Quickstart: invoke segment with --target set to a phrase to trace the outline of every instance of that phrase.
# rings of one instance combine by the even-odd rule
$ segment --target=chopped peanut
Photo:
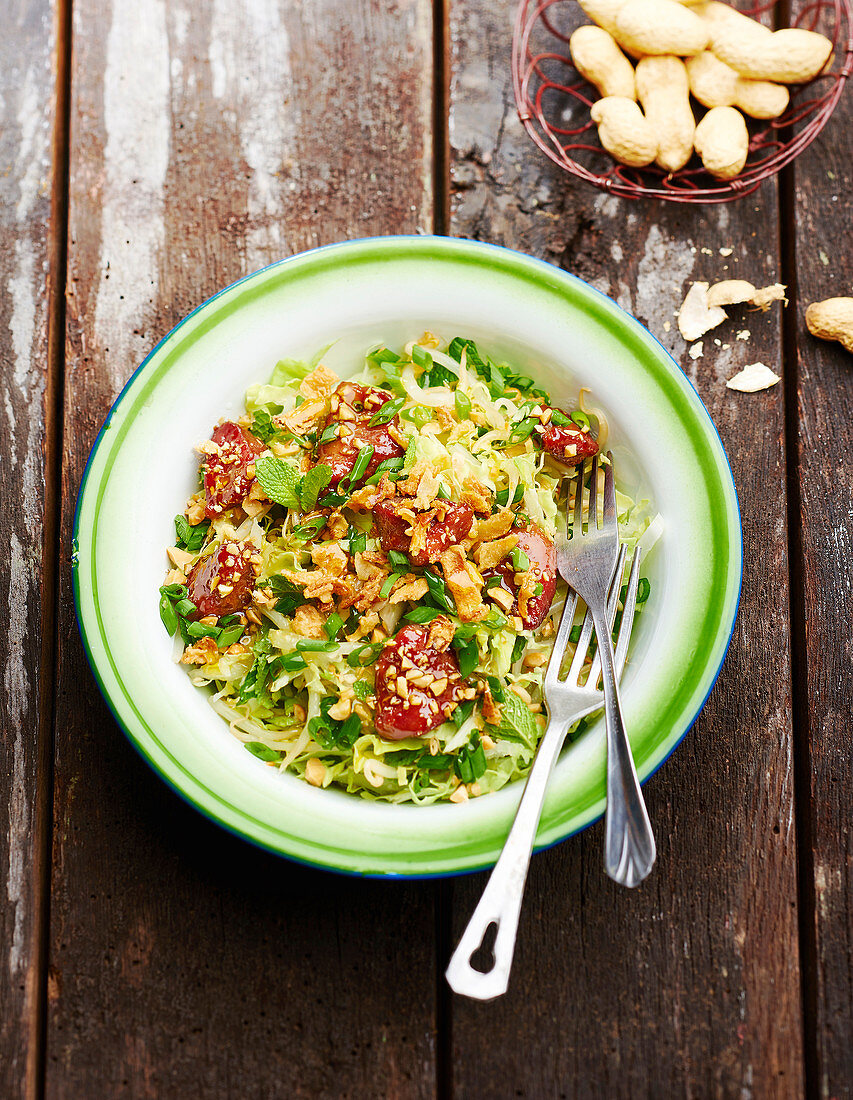
[[[194,555],[184,550],[179,549],[176,547],[167,547],[167,555],[174,565],[180,568],[192,562]]]
[[[202,522],[205,516],[205,497],[204,493],[198,493],[189,498],[185,510],[185,515],[191,526],[196,526]]]
[[[307,763],[305,773],[306,780],[312,785],[318,787],[322,786],[326,776],[326,769],[324,764],[318,759],[312,757]]]
[[[328,711],[329,717],[336,721],[342,721],[349,717],[352,712],[353,706],[353,699],[342,696],[338,701],[330,707]]]

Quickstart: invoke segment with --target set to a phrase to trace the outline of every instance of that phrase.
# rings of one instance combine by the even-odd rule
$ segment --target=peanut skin
[[[743,116],[735,108],[728,106],[711,108],[696,127],[694,144],[706,170],[718,179],[727,180],[735,178],[743,169],[748,152],[749,136]]]
[[[616,15],[620,9],[628,0],[579,0],[579,5],[588,17],[595,23],[612,35],[615,27]]]
[[[805,316],[807,328],[811,334],[821,339],[837,341],[849,352],[853,354],[853,297],[834,297],[808,306]]]
[[[617,96],[636,99],[636,93],[634,69],[609,33],[599,26],[586,25],[578,28],[571,36],[569,46],[574,66],[583,77],[597,88],[602,97]]]
[[[793,28],[772,33],[769,41],[754,42],[741,36],[733,29],[714,39],[714,53],[745,77],[789,84],[805,83],[819,74],[829,59],[833,45],[827,38],[814,32]]]
[[[637,64],[636,79],[638,93],[646,118],[650,123],[658,141],[657,164],[669,172],[674,172],[685,166],[692,154],[696,123],[690,106],[687,70],[683,61],[675,56],[643,57]]]
[[[783,113],[789,103],[789,92],[784,86],[767,81],[746,79],[708,50],[686,60],[690,89],[695,98],[706,107],[735,106],[751,117],[764,119],[777,117]]]
[[[716,56],[744,77],[788,84],[804,83],[812,79],[821,72],[830,58],[832,47],[830,40],[817,33],[796,28],[790,28],[773,32],[756,21],[715,0],[708,0],[696,6],[695,11],[705,23],[710,35],[710,48]]]
[[[675,0],[629,0],[617,8],[613,17],[613,28],[609,31],[626,52],[635,57],[654,55],[691,56],[703,50],[709,42],[710,33],[706,25],[693,9]]]
[[[626,97],[616,97],[610,96],[597,101],[591,108],[591,117],[598,126],[599,139],[603,147],[617,160],[624,164],[636,167],[646,166],[654,160],[657,153],[657,140],[654,130],[635,101]]]

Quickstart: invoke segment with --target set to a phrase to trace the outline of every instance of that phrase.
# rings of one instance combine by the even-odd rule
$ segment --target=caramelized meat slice
[[[430,632],[427,626],[412,625],[402,628],[394,639],[386,644],[375,665],[376,729],[385,740],[398,740],[409,737],[421,737],[446,721],[455,708],[462,688],[457,657],[452,649],[439,650],[429,644]]]
[[[487,581],[490,576],[500,576],[501,586],[513,596],[513,602],[508,614],[520,616],[525,629],[534,629],[540,625],[548,614],[556,588],[556,557],[553,541],[536,525],[531,523],[525,528],[513,528],[513,534],[517,535],[516,547],[499,565],[483,574]],[[527,558],[528,565],[526,569],[516,568],[513,557],[517,550]],[[536,594],[537,586],[541,586],[541,592]],[[521,560],[516,553],[515,561]]]
[[[226,542],[211,554],[199,560],[192,569],[187,580],[188,598],[196,605],[197,611],[191,618],[196,619],[211,615],[220,617],[241,611],[248,606],[251,600],[255,582],[255,571],[250,560],[256,549],[250,545]]]
[[[237,424],[229,421],[217,426],[212,433],[211,442],[216,446],[206,456],[204,467],[204,485],[206,497],[205,514],[207,518],[214,518],[222,514],[225,509],[242,503],[254,482],[254,460],[264,449],[263,444]]]
[[[359,481],[371,476],[385,459],[402,457],[404,450],[388,429],[399,430],[399,420],[395,414],[388,423],[371,426],[370,421],[393,396],[382,390],[346,381],[340,384],[330,398],[330,412],[323,425],[321,434],[335,424],[338,435],[318,447],[317,461],[332,468],[331,484],[335,485],[353,470],[360,450],[368,445],[374,447],[371,459]]]
[[[575,466],[598,453],[598,443],[589,432],[575,426],[559,426],[549,423],[540,438],[543,449],[566,466]]]
[[[457,544],[469,534],[473,523],[473,511],[470,505],[437,500],[427,512],[414,511],[412,499],[392,498],[377,503],[373,510],[374,526],[384,551],[394,550],[407,553],[413,565],[422,566],[437,562],[444,551]]]

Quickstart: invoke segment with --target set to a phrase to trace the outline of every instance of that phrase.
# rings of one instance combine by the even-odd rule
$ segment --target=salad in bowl
[[[318,357],[311,362],[282,360],[267,383],[249,387],[243,416],[222,419],[200,446],[200,485],[175,521],[176,542],[167,549],[170,567],[160,591],[160,613],[167,631],[176,637],[176,657],[242,743],[271,768],[290,771],[315,787],[335,786],[363,798],[395,803],[466,802],[527,774],[544,727],[542,681],[567,588],[556,572],[554,537],[567,503],[560,495],[566,471],[606,448],[609,428],[605,415],[580,392],[574,408],[558,408],[530,376],[492,358],[482,346],[462,336],[445,342],[427,331],[402,347],[369,349],[356,374],[343,380]],[[647,502],[619,493],[617,502],[622,541],[648,549],[661,529]],[[649,581],[642,581],[640,603],[649,595]]]

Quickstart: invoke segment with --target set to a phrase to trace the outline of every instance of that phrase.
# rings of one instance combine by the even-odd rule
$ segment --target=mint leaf
[[[263,443],[268,444],[273,440],[283,438],[284,434],[280,429],[278,425],[274,423],[268,410],[264,408],[259,408],[255,413],[250,429],[250,432]]]
[[[360,700],[364,701],[370,696],[374,694],[374,687],[368,680],[358,680],[352,685],[355,696]]]
[[[330,466],[323,464],[318,464],[306,473],[300,482],[299,493],[303,511],[309,512],[315,507],[320,491],[330,483],[333,471]]]
[[[279,458],[269,455],[265,455],[256,459],[255,464],[256,477],[267,496],[272,500],[288,508],[296,508],[300,506],[297,492],[299,481],[299,476],[294,466]]]
[[[506,691],[501,706],[501,725],[497,728],[495,736],[511,740],[521,741],[530,748],[534,746],[539,736],[539,729],[532,713],[524,702],[512,691]]]

